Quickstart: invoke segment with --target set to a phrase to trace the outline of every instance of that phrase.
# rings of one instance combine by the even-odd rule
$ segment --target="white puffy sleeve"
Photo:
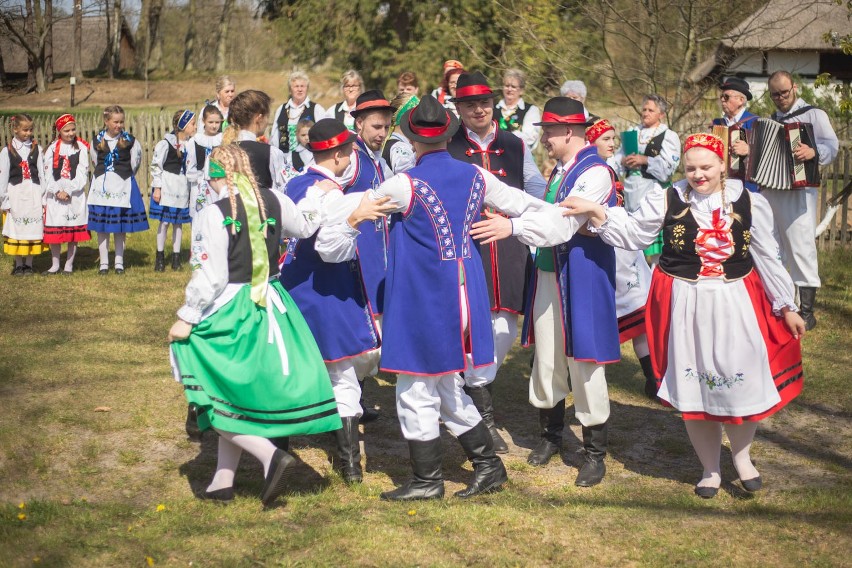
[[[184,305],[176,312],[179,318],[194,325],[201,321],[203,312],[209,307],[228,285],[229,273],[228,266],[229,228],[223,226],[224,219],[219,207],[206,207],[200,211],[192,225],[192,235],[190,264],[192,268],[191,278],[186,288]]]
[[[533,150],[538,144],[541,132],[541,127],[534,124],[541,121],[541,113],[538,107],[534,105],[530,105],[526,114],[525,114],[521,130],[521,137],[528,149]]]
[[[150,165],[151,179],[151,188],[162,188],[162,180],[163,166],[168,150],[169,142],[165,140],[160,140],[155,146],[152,156]]]
[[[186,143],[186,176],[189,183],[193,185],[197,183],[199,174],[196,153],[196,141],[193,138]]]
[[[43,158],[44,167],[40,170],[41,172],[42,186],[45,192],[50,195],[55,195],[60,189],[59,182],[54,179],[52,168],[53,157],[55,152],[56,144],[54,143],[50,143],[44,153]],[[83,159],[83,155],[81,155],[81,160]]]
[[[666,209],[666,192],[659,184],[655,183],[640,203],[639,208],[632,213],[621,207],[607,208],[607,220],[598,228],[590,226],[590,231],[597,234],[609,245],[628,250],[643,250],[654,242],[663,225]]]
[[[681,149],[681,145],[679,137],[672,130],[666,129],[660,153],[656,156],[648,158],[647,172],[660,182],[666,182],[671,178],[680,161]]]
[[[142,154],[142,148],[141,144],[138,139],[134,139],[134,144],[131,150],[131,168],[134,175],[137,173],[139,168],[141,164]]]
[[[319,228],[325,217],[325,199],[327,194],[315,187],[310,187],[303,198],[296,204],[285,194],[276,192],[272,193],[278,200],[280,205],[283,219],[278,220],[282,229],[282,233],[284,237],[307,238],[314,234]]]
[[[85,191],[88,184],[89,160],[89,148],[85,145],[79,142],[79,160],[78,165],[73,177],[70,181],[70,194],[77,196],[82,195]],[[49,170],[51,166],[49,161],[45,168]]]
[[[270,172],[273,181],[271,189],[280,194],[286,194],[286,185],[287,181],[285,171],[287,168],[287,161],[283,152],[276,146],[270,147]]]
[[[767,200],[761,194],[751,193],[752,225],[750,231],[751,254],[754,264],[763,284],[767,297],[772,305],[773,310],[778,316],[782,308],[786,307],[793,311],[798,311],[794,301],[795,290],[793,281],[781,262],[779,247],[773,233],[774,222],[771,208]]]
[[[0,210],[8,211],[10,208],[8,192],[9,176],[10,162],[8,149],[4,147],[0,152]]]
[[[44,152],[42,148],[34,144],[34,147],[38,150],[37,163],[36,161],[37,172],[45,172]],[[40,186],[41,192],[41,196],[44,197],[46,190],[46,185],[42,183]]]
[[[818,112],[814,112],[813,126],[817,149],[819,156],[819,164],[824,166],[829,164],[834,161],[839,151],[839,144],[837,136],[832,127],[827,115],[824,111],[819,110]]]

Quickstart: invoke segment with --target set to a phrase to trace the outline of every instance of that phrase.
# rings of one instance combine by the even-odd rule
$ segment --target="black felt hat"
[[[351,116],[355,117],[366,112],[380,110],[392,111],[394,110],[390,103],[384,96],[380,90],[374,89],[365,92],[358,96],[356,103],[356,108],[350,112]]]
[[[748,82],[741,78],[737,77],[725,77],[719,86],[720,90],[724,91],[727,90],[734,90],[744,95],[749,102],[753,98]]]
[[[584,105],[579,101],[566,97],[554,97],[547,101],[543,110],[541,122],[533,124],[537,126],[548,125],[576,125],[589,126],[594,123],[587,117]]]
[[[459,127],[459,120],[431,95],[426,95],[418,105],[404,114],[400,120],[400,127],[407,138],[412,141],[430,144],[438,143],[447,140],[453,136]]]
[[[356,135],[348,129],[341,121],[331,118],[327,118],[318,121],[311,127],[308,133],[309,139],[308,147],[312,152],[330,150],[341,146],[354,140]]]
[[[453,102],[460,102],[493,98],[496,96],[490,87],[486,77],[478,70],[473,72],[464,72],[458,78],[456,89],[456,95],[452,98]]]

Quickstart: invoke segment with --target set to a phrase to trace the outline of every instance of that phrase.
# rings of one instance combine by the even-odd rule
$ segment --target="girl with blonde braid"
[[[197,425],[202,431],[211,428],[220,433],[217,471],[202,498],[232,501],[234,475],[243,449],[263,463],[265,479],[261,500],[267,506],[285,489],[285,470],[295,459],[268,439],[333,431],[342,427],[330,381],[317,345],[299,309],[278,281],[278,246],[282,237],[307,238],[318,230],[322,216],[322,203],[328,186],[313,186],[297,207],[288,197],[257,186],[247,154],[234,144],[214,148],[208,161],[209,185],[221,198],[199,212],[193,225],[191,264],[193,273],[186,290],[186,299],[169,334],[175,376],[183,383],[188,401],[198,407]]]
[[[589,228],[609,244],[629,250],[641,250],[651,244],[662,229],[664,240],[659,264],[653,275],[646,310],[646,331],[660,400],[681,412],[691,442],[705,471],[694,492],[702,498],[714,498],[721,484],[720,456],[723,428],[730,441],[734,466],[745,491],[756,491],[762,487],[762,479],[750,459],[750,449],[759,421],[781,409],[801,391],[803,379],[800,341],[806,327],[795,306],[793,282],[778,259],[778,245],[773,237],[773,215],[764,196],[746,191],[739,180],[725,180],[722,140],[709,134],[693,134],[686,139],[683,154],[686,178],[666,190],[656,184],[633,213],[621,208],[608,208],[571,196],[560,204],[568,208],[565,215],[589,215]]]

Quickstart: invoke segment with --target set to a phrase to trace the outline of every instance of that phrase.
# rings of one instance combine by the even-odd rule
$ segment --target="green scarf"
[[[234,180],[246,211],[252,259],[251,298],[255,303],[262,307],[266,307],[267,301],[266,295],[269,277],[269,260],[265,232],[266,225],[273,225],[277,222],[272,217],[261,223],[259,203],[248,178],[242,174],[234,173]]]

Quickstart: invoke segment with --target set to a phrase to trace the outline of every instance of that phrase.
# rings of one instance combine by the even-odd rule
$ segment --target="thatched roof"
[[[751,52],[780,51],[823,52],[840,52],[840,48],[824,41],[825,34],[833,32],[845,33],[851,25],[845,3],[839,4],[832,0],[769,0],[765,6],[751,15],[725,35],[711,55],[692,70],[688,79],[697,83],[709,76],[722,72],[737,56]]]
[[[81,65],[84,73],[102,69],[106,62],[107,50],[107,20],[105,16],[83,16],[82,21],[83,28],[82,33]],[[55,21],[52,30],[54,41],[53,46],[54,56],[53,67],[56,74],[69,74],[71,70],[71,43],[73,36],[73,17],[64,17]],[[0,34],[0,53],[2,53],[4,70],[10,74],[27,74],[27,53],[6,34]],[[127,21],[122,20],[122,43],[131,50],[135,49],[135,42]]]

